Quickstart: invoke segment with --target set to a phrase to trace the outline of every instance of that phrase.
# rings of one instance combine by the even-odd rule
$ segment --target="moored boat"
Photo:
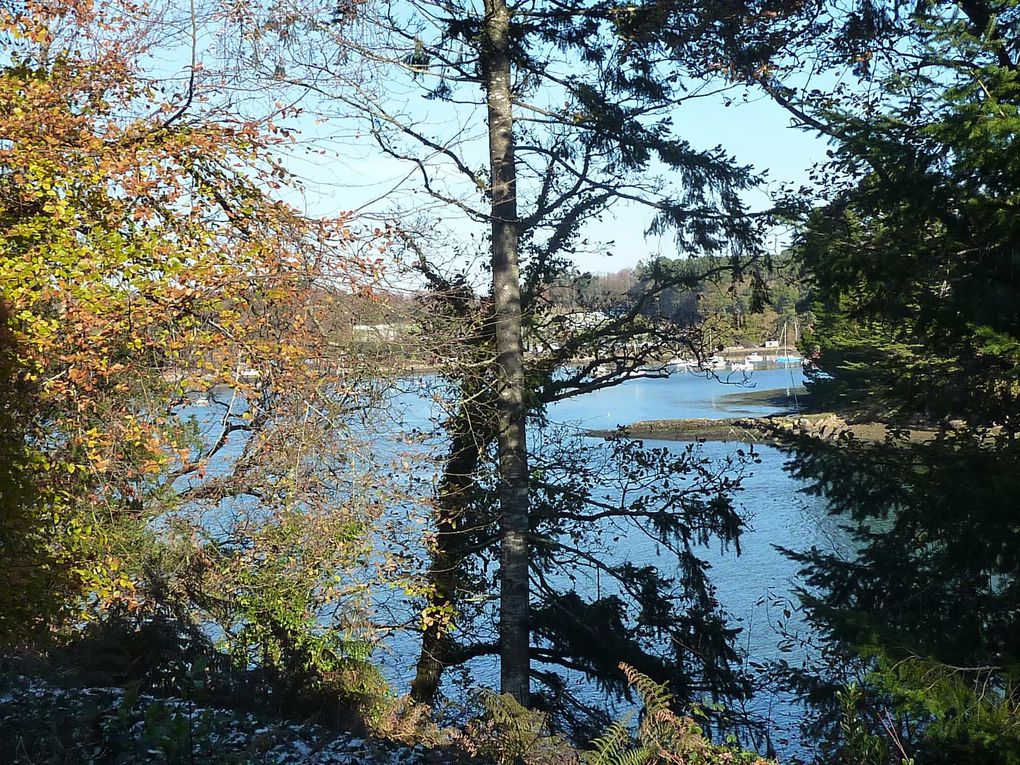
[[[722,356],[714,355],[701,363],[699,367],[702,370],[708,370],[719,371],[727,369],[727,362]]]

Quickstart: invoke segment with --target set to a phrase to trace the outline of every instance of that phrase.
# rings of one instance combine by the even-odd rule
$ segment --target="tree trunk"
[[[474,526],[477,520],[465,516],[469,495],[473,489],[481,461],[481,453],[491,441],[494,430],[486,424],[487,404],[478,400],[481,392],[463,383],[460,408],[450,424],[451,446],[438,496],[437,534],[428,575],[430,591],[427,597],[427,607],[434,612],[442,613],[454,607],[457,588],[461,580],[461,569],[469,554],[465,549],[466,530]],[[443,673],[450,663],[455,647],[449,635],[450,619],[435,619],[423,628],[422,645],[410,691],[412,699],[420,703],[434,704]]]
[[[500,624],[501,690],[526,705],[529,697],[529,632],[528,468],[525,415],[525,380],[523,359],[517,211],[509,28],[510,16],[505,0],[486,0],[482,62],[487,105],[491,184],[493,306],[498,382],[498,451],[501,486],[500,507],[501,562],[500,575]]]
[[[450,650],[449,625],[443,620],[436,617],[423,628],[421,649],[416,666],[416,674],[410,688],[410,696],[416,702],[431,705],[435,702],[444,670],[449,663]],[[451,544],[450,520],[445,514],[445,509],[440,509],[444,514],[438,525],[436,548],[432,555],[428,577],[430,592],[427,598],[427,608],[436,616],[452,606],[456,583],[456,567],[458,562],[449,548]]]

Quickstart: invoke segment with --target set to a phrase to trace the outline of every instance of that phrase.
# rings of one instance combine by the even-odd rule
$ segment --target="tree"
[[[913,8],[862,3],[842,18],[833,11],[822,38],[831,42],[820,66],[855,66],[859,84],[830,91],[799,92],[776,77],[762,76],[763,86],[788,108],[802,126],[829,136],[834,147],[823,177],[834,193],[806,220],[797,251],[817,289],[822,317],[804,343],[821,345],[823,370],[832,378],[814,384],[818,395],[845,396],[896,411],[946,418],[965,412],[976,421],[998,421],[1015,416],[1017,392],[1017,283],[1013,257],[1018,233],[1010,210],[1016,204],[1017,166],[1014,135],[1017,117],[1016,4],[1009,2],[944,2]]]
[[[552,714],[581,740],[601,718],[586,719],[594,710],[572,696],[560,673],[582,673],[616,695],[627,691],[616,665],[621,657],[670,684],[681,698],[741,698],[749,691],[731,642],[736,632],[728,628],[697,548],[714,540],[736,545],[744,522],[733,499],[743,473],[754,459],[753,453],[736,455],[728,462],[707,459],[695,445],[679,453],[664,449],[648,449],[626,440],[594,445],[574,431],[536,422],[532,427],[529,528],[533,674],[545,690],[541,702],[555,704]],[[436,279],[437,289],[429,297],[424,338],[448,337],[453,326],[462,340],[456,351],[461,363],[446,372],[436,397],[445,403],[446,455],[436,499],[437,530],[431,551],[430,587],[423,615],[423,642],[411,694],[420,701],[435,702],[444,670],[499,649],[489,602],[490,574],[497,562],[499,480],[493,455],[497,419],[490,377],[492,340],[488,305],[462,286]],[[621,538],[651,539],[662,548],[661,569],[633,565],[613,552]],[[556,380],[549,380],[548,395],[539,387],[535,396],[557,395]]]
[[[359,6],[360,22],[349,23],[354,6],[252,7],[242,26],[245,67],[309,92],[311,108],[340,117],[357,116],[387,156],[410,164],[433,203],[488,231],[479,254],[492,279],[487,299],[471,296],[469,274],[443,274],[432,230],[417,238],[404,222],[409,259],[436,290],[430,301],[437,325],[448,329],[452,316],[466,320],[456,352],[463,362],[445,374],[456,391],[448,419],[449,455],[438,492],[432,587],[414,692],[419,699],[433,699],[442,667],[492,650],[485,639],[458,646],[450,637],[450,612],[482,596],[485,584],[464,581],[486,563],[495,538],[502,545],[500,626],[501,686],[526,704],[532,666],[527,651],[539,628],[528,624],[536,594],[528,589],[557,556],[540,552],[561,530],[552,517],[528,508],[541,490],[527,448],[528,417],[538,423],[547,404],[623,381],[647,364],[659,363],[677,353],[704,355],[703,344],[693,329],[647,313],[648,306],[681,276],[658,268],[626,312],[582,319],[549,310],[545,297],[569,267],[569,255],[590,247],[585,228],[622,204],[648,211],[651,232],[676,234],[678,250],[686,255],[719,254],[716,272],[740,272],[763,255],[759,237],[771,216],[748,214],[739,195],[758,179],[719,149],[697,149],[674,134],[673,118],[686,99],[703,96],[721,83],[685,80],[685,63],[670,62],[661,43],[639,39],[636,9],[609,4],[507,3],[497,0],[479,8],[462,2]],[[664,492],[664,515],[635,515],[677,542],[684,561],[704,530],[733,542],[741,524],[717,489],[735,488],[692,454],[672,466],[665,456],[646,458],[638,479],[618,465],[624,483],[678,471]],[[710,604],[710,587],[693,563],[677,583],[647,580],[648,593],[697,592]],[[588,486],[571,521],[579,528],[587,515],[624,518],[634,511],[629,500],[601,516]],[[680,483],[704,471],[703,492],[684,496]],[[719,635],[720,618],[696,620],[695,629]],[[493,487],[501,498],[500,520],[493,522],[488,498]],[[704,26],[698,5],[695,19],[683,22],[693,40]],[[522,335],[545,350],[526,361]],[[625,636],[629,617],[621,609],[610,623]],[[727,662],[726,651],[712,650],[703,666]],[[447,135],[434,136],[435,114],[452,127]],[[688,656],[656,668],[661,674],[694,659]],[[664,595],[671,608],[683,609],[684,597]],[[639,575],[616,567],[612,575],[633,580]],[[424,342],[439,340],[439,332],[428,331]],[[560,548],[561,560],[577,554]],[[501,469],[488,471],[494,456]],[[677,688],[689,699],[692,687]]]
[[[759,344],[764,340],[779,337],[784,321],[797,319],[796,303],[803,302],[797,276],[800,264],[793,261],[788,253],[781,253],[758,266],[750,267],[742,274],[733,274],[724,260],[709,256],[690,261],[661,258],[639,266],[631,296],[638,298],[665,273],[672,284],[644,309],[646,313],[665,316],[680,324],[699,323],[706,335],[711,334],[714,347],[739,344]]]
[[[844,747],[880,739],[923,762],[1011,762],[1017,758],[1014,556],[999,545],[1011,546],[1016,514],[1012,501],[1018,407],[1016,226],[1018,82],[1016,2],[961,2],[906,5],[862,2],[846,7],[820,4],[792,21],[814,29],[824,45],[812,53],[817,69],[848,74],[836,88],[804,91],[781,63],[750,75],[803,126],[831,138],[831,161],[817,171],[827,188],[819,206],[805,218],[795,248],[817,300],[816,321],[803,344],[821,346],[820,374],[809,384],[815,401],[902,424],[919,420],[940,431],[922,444],[895,434],[878,446],[849,442],[800,450],[791,468],[851,523],[857,554],[847,559],[818,550],[790,552],[805,568],[804,607],[836,660],[823,672],[794,673],[795,685],[821,704],[821,729],[834,735],[839,687],[857,679],[862,685],[840,694],[845,706],[866,690],[856,723],[844,713],[844,738],[819,753],[819,761],[852,756]]]
[[[360,616],[352,593],[364,589],[336,575],[357,569],[374,509],[356,501],[348,485],[358,479],[341,437],[366,394],[355,358],[337,359],[335,324],[353,292],[369,286],[376,265],[357,256],[347,220],[309,220],[268,194],[284,175],[270,151],[279,139],[264,123],[242,121],[201,97],[194,68],[180,93],[139,64],[152,48],[159,16],[141,18],[130,5],[29,5],[1,16],[5,60],[0,79],[0,319],[4,469],[0,481],[3,503],[0,632],[6,645],[64,636],[86,619],[120,613],[174,613],[200,622],[218,621],[245,666],[297,653],[301,662],[337,651],[338,625],[323,635],[317,608],[349,604],[352,624]]]
[[[500,590],[500,654],[501,690],[523,704],[530,700],[529,541],[529,477],[525,399],[528,393],[525,380],[523,345],[523,315],[518,223],[516,145],[513,134],[514,118],[513,68],[510,11],[505,0],[486,0],[481,31],[482,44],[478,61],[488,116],[491,242],[493,316],[497,372],[499,476],[502,482],[500,528],[501,545]]]
[[[857,554],[849,555],[818,548],[786,551],[803,566],[802,604],[826,659],[820,666],[792,669],[784,679],[814,701],[815,713],[807,718],[820,761],[832,761],[846,744],[835,725],[840,689],[858,682],[866,730],[886,741],[893,730],[906,750],[920,762],[1011,762],[1020,750],[1017,712],[1017,559],[1013,552],[1017,450],[1004,440],[967,433],[950,432],[920,444],[892,438],[886,443],[798,444],[788,469],[829,502],[830,509],[845,518]]]

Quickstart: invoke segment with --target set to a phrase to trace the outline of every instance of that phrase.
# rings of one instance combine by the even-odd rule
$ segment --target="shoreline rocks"
[[[770,444],[789,437],[807,437],[825,441],[834,441],[856,439],[867,442],[879,442],[885,439],[890,429],[886,424],[878,422],[851,423],[834,413],[819,413],[788,415],[773,415],[757,418],[695,419],[674,419],[641,421],[613,430],[590,430],[587,435],[606,438],[622,435],[626,437],[651,440],[699,441],[735,441]],[[908,436],[911,441],[925,441],[936,436],[934,431],[913,429]]]

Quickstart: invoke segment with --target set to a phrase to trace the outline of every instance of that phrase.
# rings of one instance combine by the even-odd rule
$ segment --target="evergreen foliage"
[[[798,99],[810,124],[819,125],[835,143],[827,176],[838,192],[825,206],[812,213],[799,238],[798,252],[815,285],[820,303],[815,331],[804,343],[822,346],[822,367],[833,379],[816,382],[816,391],[865,398],[875,393],[890,409],[936,416],[965,416],[985,422],[1015,418],[1020,390],[1020,283],[1018,279],[1018,219],[1020,96],[1016,33],[1020,12],[1014,2],[937,3],[910,11],[875,10],[886,22],[871,36],[876,50],[867,90]]]
[[[829,501],[832,511],[847,517],[858,552],[850,557],[819,549],[786,552],[804,565],[801,598],[812,626],[831,641],[832,667],[817,677],[809,673],[800,677],[811,696],[826,711],[813,733],[821,749],[835,731],[825,725],[837,720],[840,687],[857,679],[864,717],[858,722],[894,750],[896,740],[918,763],[1013,763],[1020,757],[1020,719],[1017,715],[1018,626],[1020,569],[1016,554],[1016,491],[1020,491],[1017,450],[1011,439],[952,431],[926,443],[910,443],[893,438],[886,444],[803,445],[789,468]],[[834,750],[865,734],[845,737]]]
[[[801,347],[821,353],[809,387],[816,405],[892,422],[890,441],[873,447],[846,440],[838,446],[804,444],[790,467],[850,522],[858,553],[847,558],[818,550],[788,553],[804,565],[803,603],[813,624],[831,639],[829,672],[793,672],[794,683],[824,710],[814,733],[825,761],[1016,762],[1015,587],[1017,427],[1020,416],[1020,283],[1017,270],[1020,108],[1020,6],[1012,0],[969,0],[965,2],[819,4],[778,22],[787,34],[809,28],[825,43],[816,49],[817,68],[853,77],[830,89],[805,90],[789,83],[796,78],[790,60],[780,60],[752,78],[786,107],[802,127],[822,133],[831,141],[830,161],[815,174],[825,184],[823,204],[806,216],[795,248],[816,299],[814,323]],[[918,422],[942,428],[936,439],[918,443],[894,428]]]

